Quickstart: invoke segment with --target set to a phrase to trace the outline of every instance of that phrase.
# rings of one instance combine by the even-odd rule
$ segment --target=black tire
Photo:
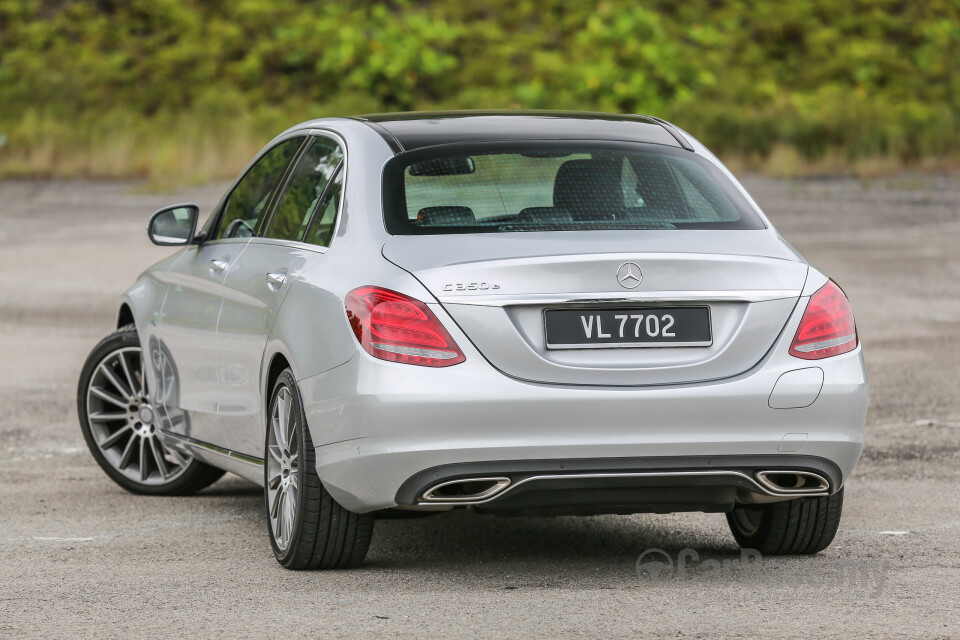
[[[843,487],[838,492],[828,497],[802,498],[761,505],[738,505],[726,515],[730,529],[741,548],[757,549],[763,555],[794,555],[815,554],[825,549],[832,543],[840,523],[843,501]]]
[[[278,377],[270,396],[265,447],[265,511],[268,534],[277,561],[285,568],[297,570],[334,569],[356,567],[363,563],[371,540],[374,518],[371,514],[359,514],[351,512],[337,503],[324,488],[316,471],[315,452],[297,386],[290,370],[286,369]],[[295,435],[291,435],[288,450],[298,446],[296,469],[288,474],[295,476],[297,489],[292,530],[285,543],[278,540],[279,521],[275,524],[271,515],[271,489],[275,490],[283,476],[274,474],[271,479],[271,472],[285,467],[271,454],[271,446],[286,460],[294,453],[272,443],[279,440],[274,432],[273,419],[281,393],[292,402],[288,418],[294,422]]]
[[[206,464],[196,459],[177,454],[178,459],[187,463],[182,465],[176,460],[170,460],[168,471],[175,468],[169,481],[140,482],[118,468],[116,460],[110,461],[99,443],[88,413],[90,384],[99,367],[112,354],[122,349],[139,350],[141,346],[135,325],[128,325],[118,329],[101,340],[90,353],[82,369],[78,385],[77,403],[80,428],[91,454],[98,464],[111,479],[126,490],[136,494],[172,496],[193,494],[212,484],[223,475],[224,471]],[[129,418],[97,423],[101,439],[105,433],[130,429],[134,419]],[[156,440],[160,456],[173,455]],[[155,472],[159,473],[157,459],[152,457]],[[125,441],[134,446],[135,434]],[[143,387],[140,396],[145,397],[149,395]],[[142,422],[134,428],[143,428]],[[121,372],[115,371],[118,377]]]

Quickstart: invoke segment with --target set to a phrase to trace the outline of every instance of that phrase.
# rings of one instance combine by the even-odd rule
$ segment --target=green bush
[[[956,153],[960,96],[960,4],[954,1],[832,0],[755,1],[743,0],[655,0],[646,3],[489,0],[482,2],[300,2],[292,0],[0,0],[0,173],[30,175],[148,176],[178,180],[203,180],[233,174],[269,136],[307,117],[381,111],[447,108],[550,108],[657,114],[674,121],[726,156],[765,158],[784,145],[805,159],[892,157],[904,162]]]

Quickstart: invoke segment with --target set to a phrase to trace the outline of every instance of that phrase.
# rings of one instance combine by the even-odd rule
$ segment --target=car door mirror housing
[[[148,236],[154,244],[162,246],[179,246],[188,245],[194,243],[199,211],[198,205],[190,203],[167,206],[153,213],[147,226]]]

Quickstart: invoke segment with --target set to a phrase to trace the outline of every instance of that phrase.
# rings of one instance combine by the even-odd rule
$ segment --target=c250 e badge
[[[485,282],[471,282],[469,283],[448,283],[443,285],[443,291],[447,292],[452,291],[475,291],[496,290],[500,289],[500,284],[492,284]]]

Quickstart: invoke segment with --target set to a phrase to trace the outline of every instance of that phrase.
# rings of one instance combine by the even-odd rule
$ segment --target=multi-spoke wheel
[[[146,360],[143,356],[135,327],[123,327],[101,341],[90,354],[83,369],[78,390],[78,409],[82,432],[93,456],[108,475],[123,487],[133,492],[168,495],[191,493],[209,485],[224,473],[201,462],[184,453],[165,447],[157,434],[166,405],[163,399],[158,406],[153,404],[146,383]]]
[[[289,545],[290,538],[295,524],[298,487],[299,453],[299,426],[296,419],[291,416],[293,403],[290,390],[283,385],[278,390],[274,400],[269,421],[266,466],[267,480],[266,484],[268,508],[271,530],[278,549],[285,551]]]
[[[291,372],[287,368],[277,379],[270,399],[265,447],[265,490],[266,516],[271,543],[277,559],[284,567],[294,569],[319,569],[352,567],[361,564],[367,552],[372,532],[373,518],[370,514],[356,514],[340,506],[323,487],[316,472],[315,453],[297,388]]]

